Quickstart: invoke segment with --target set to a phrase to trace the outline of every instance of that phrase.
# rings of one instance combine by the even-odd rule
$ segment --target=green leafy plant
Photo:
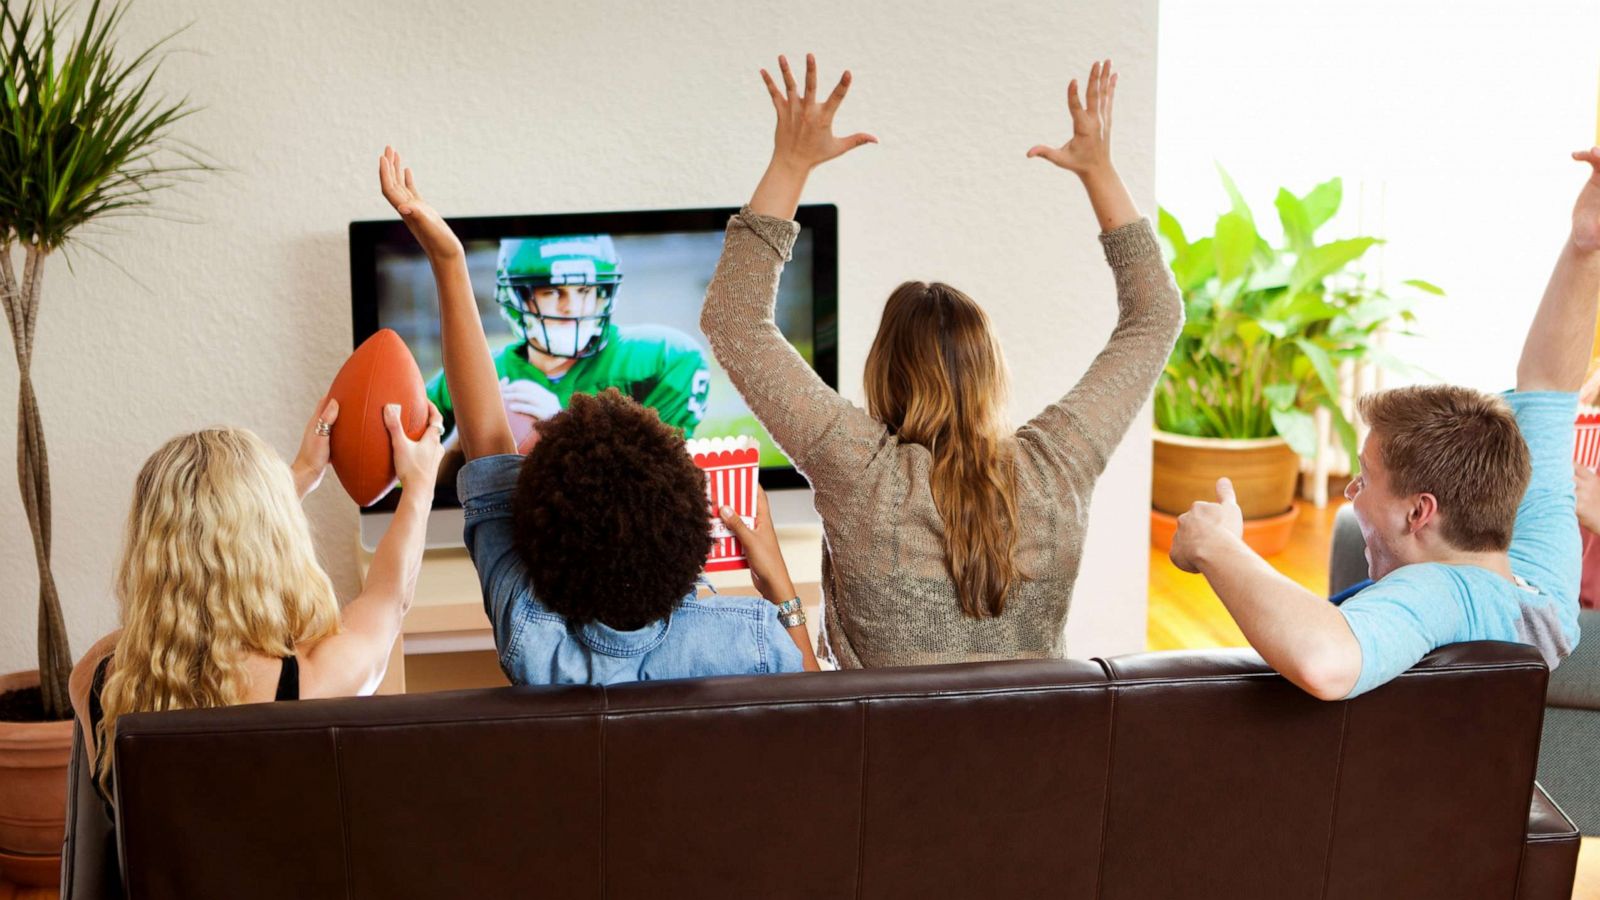
[[[1158,226],[1169,264],[1184,298],[1186,322],[1156,388],[1154,409],[1158,429],[1188,436],[1247,439],[1281,436],[1302,456],[1314,455],[1318,439],[1312,411],[1324,407],[1356,471],[1358,449],[1355,429],[1339,407],[1338,367],[1344,360],[1366,359],[1391,369],[1410,369],[1376,345],[1375,334],[1388,323],[1413,323],[1412,304],[1420,294],[1443,295],[1443,290],[1423,280],[1406,280],[1407,295],[1395,297],[1354,267],[1380,239],[1362,236],[1317,243],[1316,231],[1336,215],[1342,200],[1342,182],[1335,177],[1301,196],[1280,188],[1274,202],[1283,231],[1283,245],[1273,246],[1259,232],[1254,215],[1229,175],[1218,167],[1232,208],[1217,218],[1212,234],[1190,242],[1176,218],[1162,207]]]
[[[19,372],[18,480],[35,550],[39,579],[39,665],[44,716],[57,719],[71,715],[66,683],[72,662],[59,598],[50,566],[51,531],[49,470],[43,430],[30,372],[46,261],[59,249],[85,245],[77,239],[85,225],[146,210],[154,193],[208,167],[196,153],[172,139],[172,127],[194,110],[186,100],[166,101],[151,91],[169,36],[137,54],[122,56],[114,40],[128,5],[93,2],[79,19],[76,39],[65,35],[66,7],[47,8],[38,0],[0,3],[0,295],[13,340]],[[13,255],[20,247],[24,260],[19,279]]]

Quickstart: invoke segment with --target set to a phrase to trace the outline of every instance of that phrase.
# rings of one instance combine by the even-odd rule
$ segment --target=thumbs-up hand
[[[1230,479],[1223,477],[1217,481],[1218,502],[1197,501],[1188,512],[1180,516],[1169,556],[1174,565],[1185,572],[1200,573],[1207,553],[1220,540],[1241,539],[1243,534],[1243,517]]]

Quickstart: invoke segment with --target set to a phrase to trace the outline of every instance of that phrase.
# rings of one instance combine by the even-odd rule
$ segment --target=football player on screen
[[[574,393],[595,394],[611,386],[659,414],[663,422],[691,436],[705,415],[710,379],[705,353],[693,339],[679,330],[659,325],[617,325],[611,321],[623,273],[610,235],[576,235],[539,238],[508,238],[501,241],[496,270],[496,302],[515,339],[494,358],[505,404],[515,426],[520,414],[526,426],[560,412]],[[442,369],[427,385],[429,399],[442,411],[447,431],[454,430],[453,406]],[[527,451],[536,435],[531,427],[515,428],[521,453]]]

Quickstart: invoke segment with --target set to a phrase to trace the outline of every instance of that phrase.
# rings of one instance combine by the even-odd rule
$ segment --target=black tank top
[[[96,748],[93,783],[96,791],[109,809],[110,800],[100,783],[100,775],[105,755],[99,727],[104,715],[101,699],[109,664],[112,658],[109,654],[96,668],[88,700],[88,713],[90,729],[90,737]],[[281,660],[282,664],[274,701],[291,701],[299,699],[300,688],[297,656],[291,655]]]

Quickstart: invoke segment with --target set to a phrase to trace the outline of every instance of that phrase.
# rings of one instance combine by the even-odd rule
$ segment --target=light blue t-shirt
[[[1572,469],[1576,394],[1551,392],[1510,393],[1506,395],[1530,452],[1532,478],[1517,511],[1509,554],[1511,571],[1522,583],[1517,585],[1482,567],[1428,563],[1404,566],[1339,605],[1360,646],[1362,657],[1360,677],[1348,696],[1353,697],[1396,678],[1435,648],[1460,641],[1491,640],[1525,643],[1536,647],[1552,669],[1573,650],[1579,641],[1578,606],[1581,553]]]
[[[778,619],[777,607],[762,598],[739,596],[699,598],[691,594],[666,618],[634,630],[621,631],[597,622],[574,626],[536,599],[517,548],[511,503],[523,456],[498,454],[469,461],[458,475],[458,490],[464,510],[466,547],[478,574],[502,669],[513,684],[605,684],[658,679],[803,671],[802,654]],[[602,555],[608,548],[599,545],[591,552]]]

